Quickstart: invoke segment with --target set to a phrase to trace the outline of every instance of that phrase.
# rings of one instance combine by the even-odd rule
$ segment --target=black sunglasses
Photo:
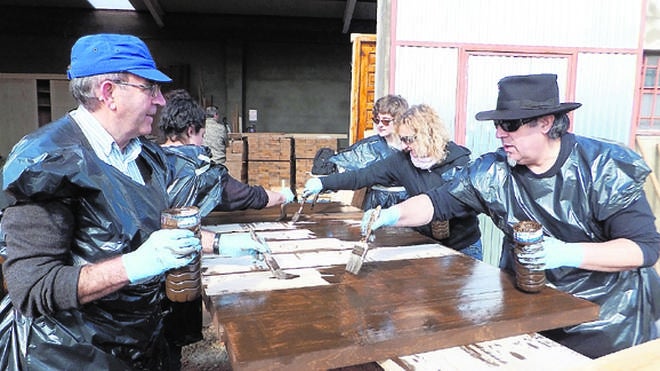
[[[416,139],[416,135],[411,135],[409,136],[401,136],[400,138],[401,142],[407,145],[409,145],[413,143]]]
[[[505,132],[514,132],[518,130],[521,126],[529,123],[536,120],[536,118],[528,118],[526,119],[504,120],[494,120],[494,125],[496,129],[499,125]]]

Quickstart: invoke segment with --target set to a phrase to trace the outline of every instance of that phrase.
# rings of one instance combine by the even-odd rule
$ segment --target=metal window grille
[[[638,134],[653,135],[660,135],[660,55],[645,55],[642,73],[643,73],[643,82],[641,90],[641,101],[638,122]]]

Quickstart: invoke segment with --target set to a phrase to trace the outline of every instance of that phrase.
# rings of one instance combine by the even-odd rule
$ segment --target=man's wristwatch
[[[213,251],[214,254],[219,255],[220,241],[221,233],[217,232],[219,233],[215,233],[213,243],[212,245]]]

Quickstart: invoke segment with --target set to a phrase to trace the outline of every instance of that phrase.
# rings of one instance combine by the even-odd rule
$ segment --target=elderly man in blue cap
[[[166,103],[159,86],[172,80],[158,69],[146,45],[138,37],[115,34],[98,34],[81,37],[73,46],[68,74],[71,92],[80,105],[67,115],[29,134],[15,145],[3,170],[3,189],[11,203],[3,206],[2,229],[5,235],[7,259],[3,269],[9,294],[0,303],[0,364],[3,369],[60,369],[83,368],[122,370],[155,370],[168,368],[168,351],[163,335],[163,319],[165,312],[162,307],[164,271],[188,264],[201,249],[200,241],[191,231],[180,229],[160,229],[160,212],[170,207],[167,187],[172,181],[166,158],[160,147],[142,136],[150,133],[158,108]],[[234,248],[233,256],[244,250]]]
[[[447,220],[473,210],[488,215],[505,235],[500,267],[512,269],[513,226],[519,221],[534,220],[542,225],[544,234],[543,250],[527,257],[528,261],[544,267],[548,282],[558,289],[601,305],[598,320],[548,332],[548,336],[587,356],[597,357],[657,338],[660,324],[660,279],[653,266],[658,259],[660,248],[660,237],[654,225],[655,218],[643,190],[644,182],[650,170],[641,157],[631,150],[617,144],[576,135],[568,132],[570,124],[567,113],[579,107],[580,103],[560,103],[555,74],[507,76],[499,81],[499,93],[496,109],[477,113],[476,120],[492,120],[502,145],[497,151],[484,154],[465,167],[452,182],[382,211],[373,228],[389,225],[404,226],[424,225],[433,219]],[[367,211],[364,216],[366,221],[372,211]]]

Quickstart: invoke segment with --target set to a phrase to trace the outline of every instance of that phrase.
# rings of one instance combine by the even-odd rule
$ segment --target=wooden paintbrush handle
[[[381,209],[381,205],[378,205],[374,210],[371,215],[367,224],[367,228],[365,234],[361,240],[361,242],[368,242],[368,240],[372,232],[372,226],[373,224],[379,216]]]

